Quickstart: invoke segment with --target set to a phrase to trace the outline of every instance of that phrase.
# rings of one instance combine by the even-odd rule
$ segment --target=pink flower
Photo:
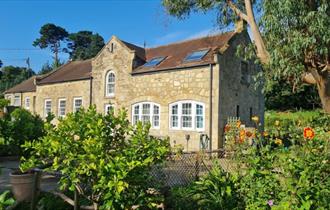
[[[272,200],[268,200],[267,204],[271,207],[272,206],[274,205],[274,201]]]

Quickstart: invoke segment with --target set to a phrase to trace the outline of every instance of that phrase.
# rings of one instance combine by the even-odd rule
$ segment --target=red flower
[[[315,134],[313,129],[309,127],[305,127],[307,128],[304,128],[304,133],[303,131],[304,138],[310,139],[310,140],[314,138]]]
[[[230,125],[228,124],[226,124],[224,130],[225,132],[229,132],[230,130]]]
[[[246,134],[247,137],[249,138],[253,136],[253,133],[249,131],[247,131]]]

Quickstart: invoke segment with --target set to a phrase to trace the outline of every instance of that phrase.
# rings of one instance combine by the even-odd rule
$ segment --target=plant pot
[[[16,200],[19,202],[24,201],[32,201],[33,195],[34,193],[38,193],[34,191],[40,189],[40,179],[39,175],[36,175],[39,173],[28,173],[12,172],[14,173],[10,173],[10,183],[12,186],[12,191]],[[35,181],[37,182],[35,185]]]

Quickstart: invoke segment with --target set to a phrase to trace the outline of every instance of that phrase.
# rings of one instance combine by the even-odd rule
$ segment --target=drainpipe
[[[92,97],[93,93],[92,95],[93,90],[92,92],[93,84],[93,77],[91,77],[90,80],[90,101],[89,105],[92,106]]]
[[[209,101],[209,131],[210,148],[211,152],[212,150],[212,122],[213,116],[212,118],[213,110],[212,97],[213,83],[213,65],[211,64],[209,65],[210,69],[210,84]]]

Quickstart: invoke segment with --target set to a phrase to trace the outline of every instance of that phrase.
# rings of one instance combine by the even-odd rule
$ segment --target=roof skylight
[[[157,65],[165,59],[165,57],[155,57],[157,58],[153,58],[143,65],[143,66],[148,67],[152,67]]]
[[[187,61],[195,61],[200,60],[206,55],[209,50],[210,49],[205,49],[207,50],[203,50],[195,51],[187,55],[184,60]]]

